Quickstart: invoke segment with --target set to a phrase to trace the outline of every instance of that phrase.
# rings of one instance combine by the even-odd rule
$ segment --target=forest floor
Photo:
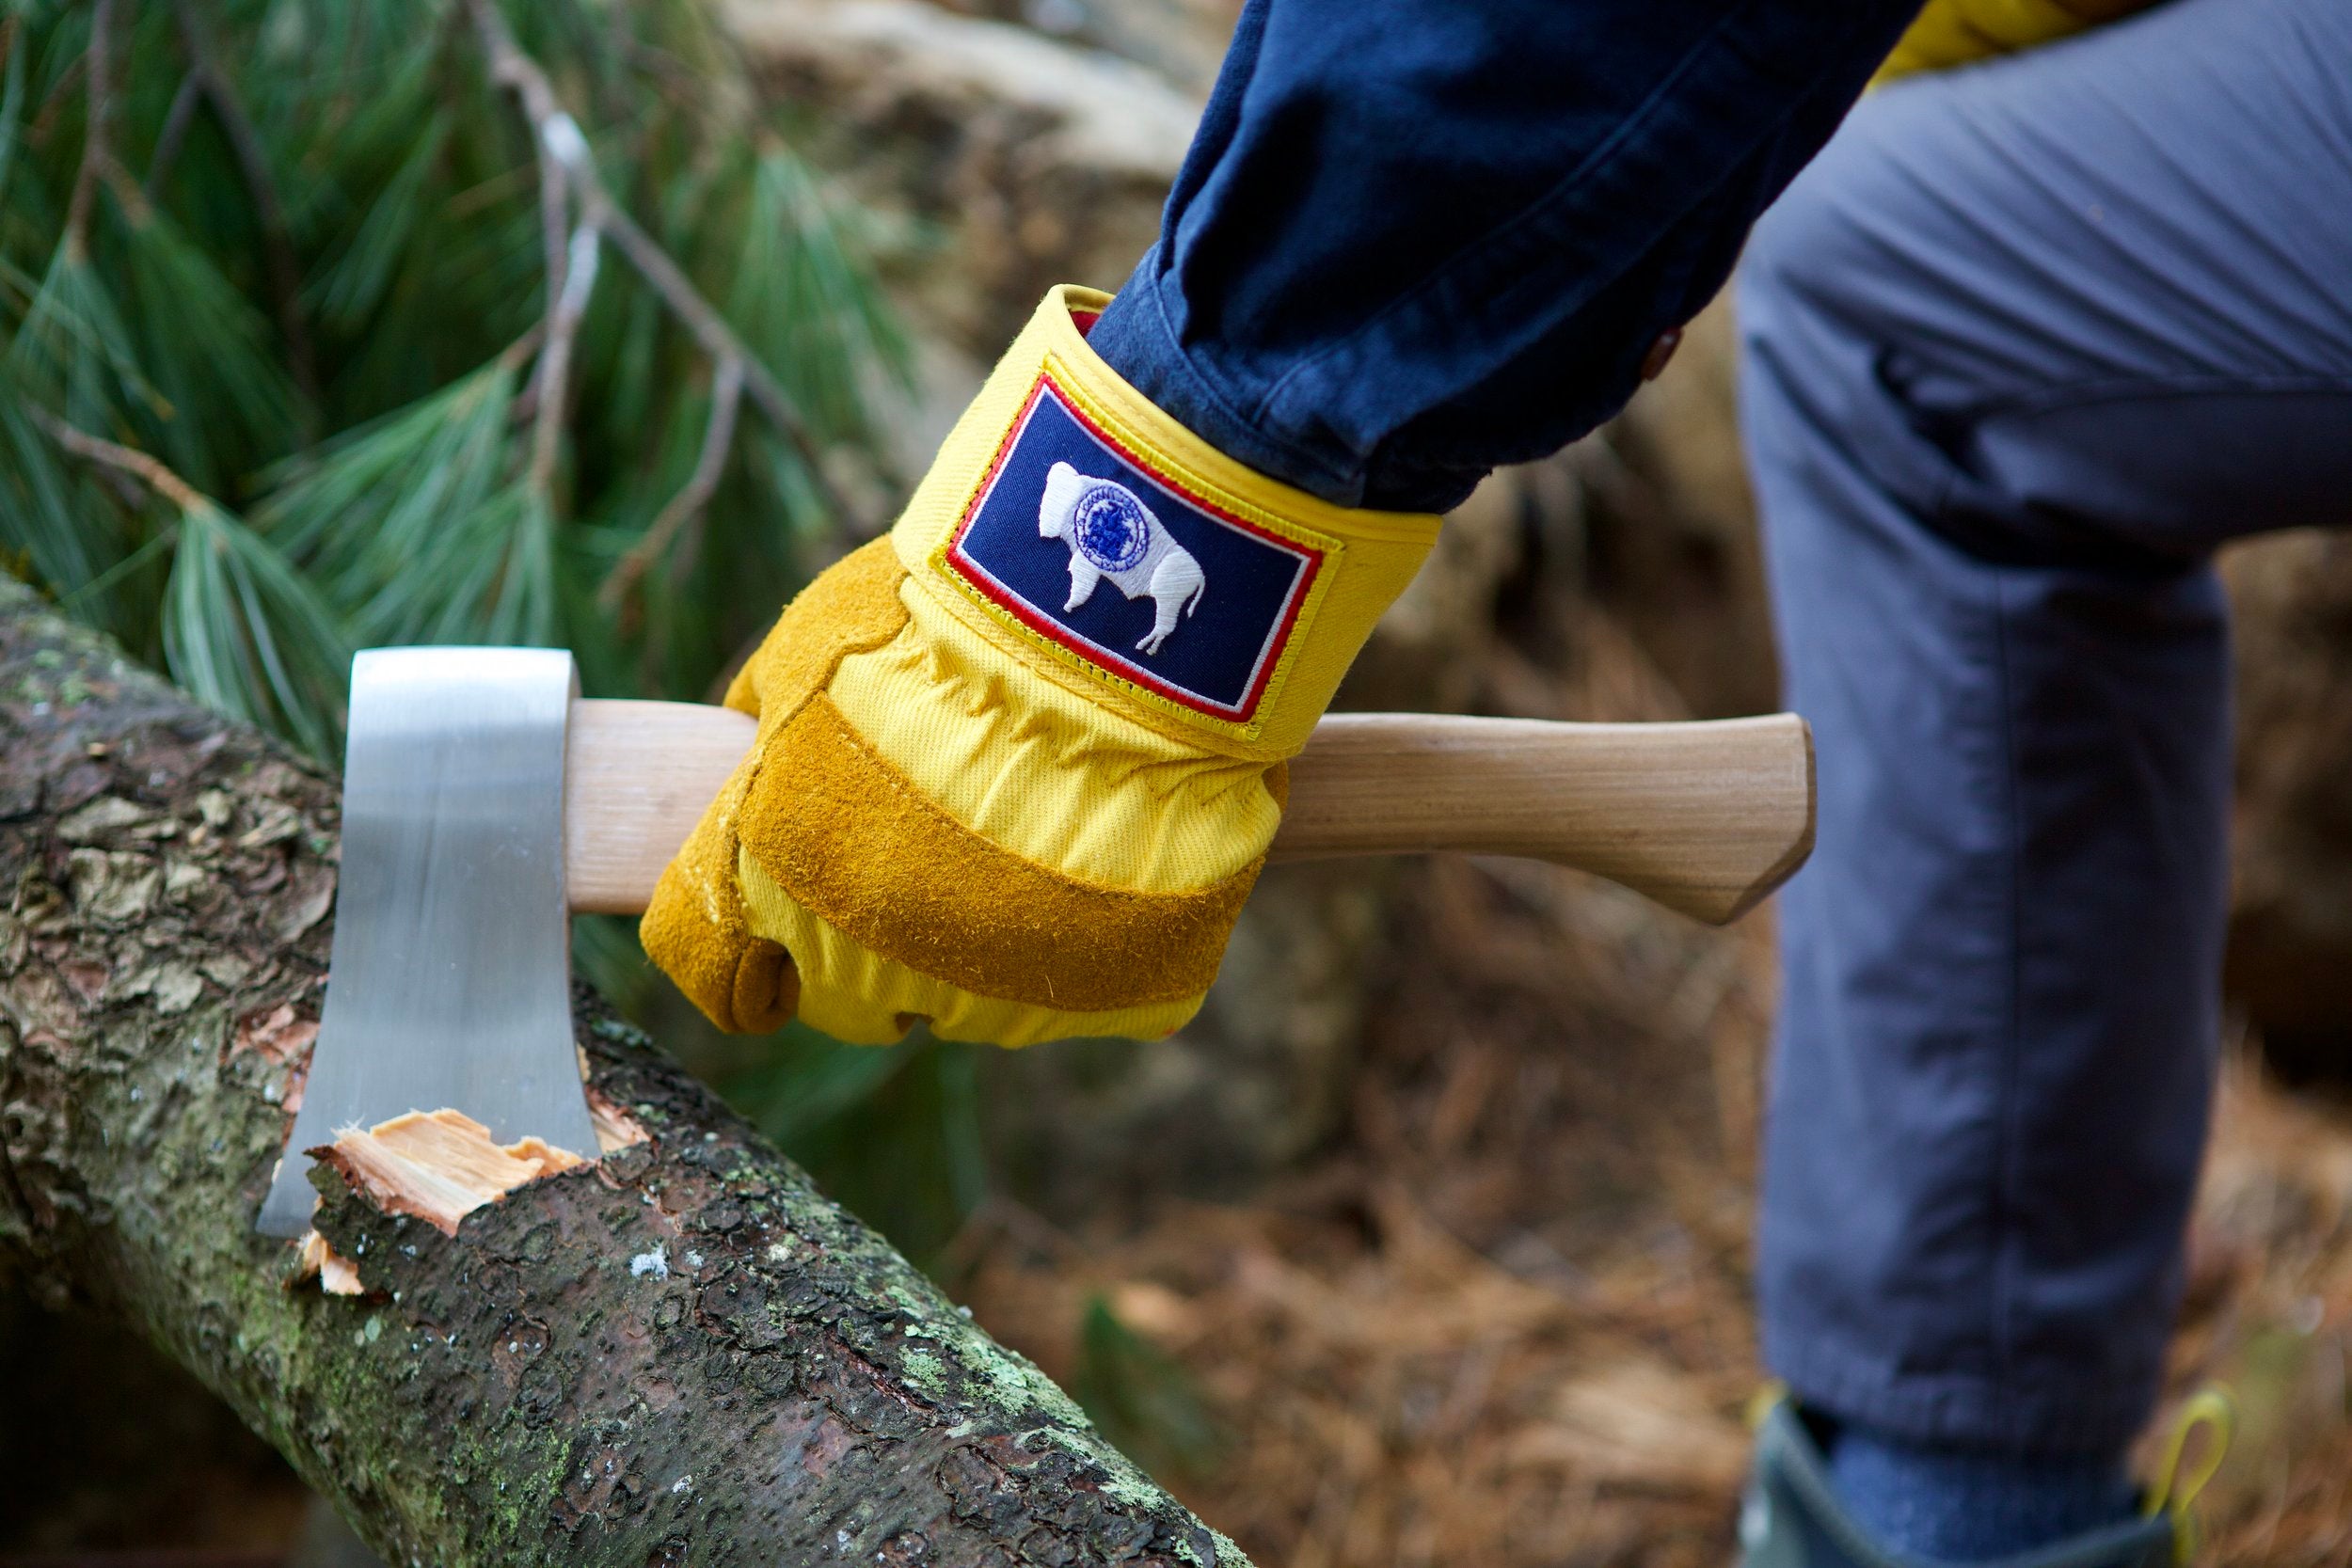
[[[1100,1380],[1106,1336],[1123,1330],[1183,1370],[1157,1398],[1142,1379],[1136,1446],[1197,1509],[1265,1563],[1289,1568],[1557,1568],[1561,1564],[1723,1565],[1730,1560],[1746,1409],[1758,1386],[1747,1291],[1751,1183],[1772,980],[1766,924],[1707,932],[1574,875],[1512,863],[1453,862],[1421,865],[1396,912],[1348,1131],[1323,1157],[1245,1207],[1167,1203],[1105,1234],[1066,1238],[1025,1214],[999,1212],[978,1245],[967,1292],[983,1323],[1068,1381]],[[2242,1038],[2231,1046],[2213,1150],[2197,1210],[2172,1399],[2218,1379],[2237,1395],[2241,1430],[2203,1508],[2211,1562],[2272,1568],[2352,1562],[2352,1107],[2280,1090]]]

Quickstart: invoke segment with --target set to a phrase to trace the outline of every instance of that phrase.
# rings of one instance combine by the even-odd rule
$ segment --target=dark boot
[[[1833,1490],[1820,1443],[1792,1401],[1783,1398],[1773,1404],[1759,1426],[1753,1466],[1740,1519],[1740,1568],[1933,1568],[1923,1560],[1899,1556],[1876,1544],[1849,1515]],[[2181,1536],[2174,1514],[2162,1512],[2099,1528],[1974,1568],[2176,1568]]]

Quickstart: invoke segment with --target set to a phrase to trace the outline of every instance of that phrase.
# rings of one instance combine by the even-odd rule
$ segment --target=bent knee
[[[1911,88],[1866,99],[1843,127],[1756,224],[1740,267],[1742,336],[1769,340],[1805,321],[1817,328],[1898,341],[1920,313],[1915,308],[1934,288],[1931,246],[1944,195],[1922,162],[1920,114],[1897,99],[1915,95]]]
[[[1975,70],[1910,79],[1869,94],[1758,223],[1743,262],[1743,293],[1765,317],[1799,312],[1903,351],[1926,377],[1994,375],[2017,361],[2007,337],[2046,328],[2084,249],[2079,195],[2059,174],[2046,103],[2018,90],[2011,60]]]

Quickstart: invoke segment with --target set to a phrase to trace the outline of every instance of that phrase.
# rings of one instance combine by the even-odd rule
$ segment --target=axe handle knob
[[[1724,923],[1749,910],[1802,864],[1813,840],[1814,776],[1809,730],[1796,715],[1689,723],[1600,724],[1410,714],[1328,715],[1291,768],[1291,797],[1271,859],[1450,851],[1534,858],[1598,874],[1700,920]],[[565,787],[566,867],[571,906],[581,912],[642,912],[660,873],[752,743],[755,722],[739,712],[698,705],[585,699],[572,707]]]
[[[1746,911],[1792,875],[1811,850],[1814,827],[1814,768],[1809,727],[1795,714],[1701,722],[1606,724],[1416,714],[1333,714],[1322,721],[1304,752],[1291,763],[1291,796],[1269,857],[1279,862],[1339,855],[1448,851],[1535,859],[1595,873],[1699,920],[1722,925]]]

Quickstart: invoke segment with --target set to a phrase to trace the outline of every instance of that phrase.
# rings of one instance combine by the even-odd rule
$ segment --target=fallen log
[[[624,1128],[613,1147],[458,1212],[388,1213],[352,1160],[323,1171],[312,1256],[251,1228],[306,1069],[325,979],[338,845],[334,782],[253,730],[208,711],[0,578],[0,1264],[59,1308],[123,1317],[224,1398],[393,1565],[848,1563],[1238,1568],[1247,1560],[1108,1446],[1034,1365],[994,1344],[930,1283],[583,988],[574,1023],[595,1094]],[[336,1262],[346,1295],[322,1289],[320,1257]]]

